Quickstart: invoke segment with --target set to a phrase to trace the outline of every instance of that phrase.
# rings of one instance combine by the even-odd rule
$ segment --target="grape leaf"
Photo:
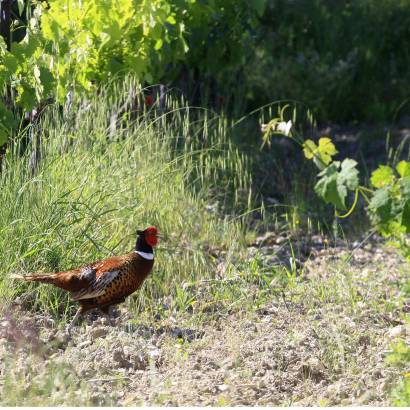
[[[9,138],[11,133],[11,129],[16,128],[18,124],[12,112],[1,102],[0,103],[0,146],[7,142],[8,138]]]
[[[315,192],[324,199],[325,202],[333,204],[336,208],[341,209],[346,209],[345,203],[345,199],[347,195],[347,190],[346,186],[338,181],[339,174],[338,171],[341,162],[335,161],[321,172],[318,175],[320,179],[317,183],[314,188]]]
[[[325,164],[328,165],[332,160],[332,156],[336,155],[338,152],[335,146],[332,142],[330,138],[326,137],[323,137],[319,139],[319,143],[318,150],[320,157]]]
[[[370,209],[378,218],[378,222],[383,224],[388,222],[392,215],[391,212],[391,207],[392,203],[390,194],[388,189],[384,187],[376,190],[369,204]]]
[[[345,201],[347,196],[348,190],[354,190],[358,187],[359,181],[358,177],[357,162],[351,159],[345,159],[342,163],[335,161],[317,175],[321,178],[320,179],[315,186],[315,192],[325,200],[325,202],[333,204],[337,209],[346,209]]]
[[[410,176],[410,163],[404,160],[400,162],[399,163],[396,168],[397,171],[401,177],[406,177]]]
[[[393,170],[391,167],[384,165],[380,165],[375,171],[374,170],[370,179],[372,185],[376,188],[381,188],[386,186],[389,185],[394,182],[395,178]]]
[[[304,141],[303,146],[303,150],[304,154],[307,159],[311,159],[313,158],[318,147],[317,146],[312,140],[308,139]]]
[[[400,186],[401,191],[405,199],[410,199],[410,177],[404,177],[399,180]]]
[[[358,163],[354,160],[346,158],[341,165],[341,170],[338,177],[338,183],[341,184],[346,185],[348,189],[352,191],[356,189],[359,183],[358,176],[359,172],[356,167]]]
[[[332,160],[332,156],[334,156],[338,152],[335,147],[330,138],[324,137],[319,139],[319,145],[316,145],[315,142],[309,139],[303,142],[303,149],[306,159],[313,159],[316,165],[319,169],[324,170],[325,166],[329,165]]]

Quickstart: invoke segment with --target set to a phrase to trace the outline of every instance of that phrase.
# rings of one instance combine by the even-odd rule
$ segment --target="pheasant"
[[[14,278],[31,281],[48,283],[70,292],[73,300],[78,302],[80,306],[68,327],[67,332],[69,333],[74,324],[80,316],[91,309],[98,308],[108,316],[110,306],[124,302],[125,298],[137,290],[151,271],[154,263],[153,247],[157,246],[158,238],[158,230],[152,226],[142,231],[138,230],[135,251],[121,256],[116,256],[89,264],[76,269],[54,273],[46,274],[22,275],[13,275]]]

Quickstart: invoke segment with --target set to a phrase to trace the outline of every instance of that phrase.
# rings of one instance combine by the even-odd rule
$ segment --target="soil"
[[[45,378],[52,368],[64,368],[63,374],[80,392],[87,390],[91,405],[171,405],[175,406],[202,405],[317,405],[361,405],[390,406],[390,391],[402,371],[387,364],[385,358],[392,342],[400,337],[410,344],[410,326],[403,320],[410,310],[409,300],[403,299],[400,289],[408,276],[408,266],[393,249],[384,247],[376,240],[362,244],[328,246],[325,240],[318,237],[300,242],[295,285],[288,286],[281,296],[269,299],[256,308],[202,310],[205,315],[198,316],[199,308],[189,312],[171,312],[150,322],[133,318],[125,304],[119,307],[113,326],[104,318],[90,317],[73,331],[70,339],[51,317],[27,311],[19,299],[0,320],[0,389],[4,388],[10,369],[7,365],[14,351],[13,372],[20,375],[29,388],[39,378]],[[286,264],[290,256],[280,246],[286,240],[270,233],[257,238],[249,250],[250,255],[261,254],[263,265]],[[73,404],[64,394],[59,401],[45,396],[42,404]],[[206,295],[208,285],[204,282],[197,291]],[[249,284],[249,298],[256,291]],[[57,389],[53,394],[63,394]]]

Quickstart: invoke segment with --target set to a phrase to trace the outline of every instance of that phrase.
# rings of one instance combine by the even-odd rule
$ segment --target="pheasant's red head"
[[[149,227],[143,231],[144,233],[144,237],[147,244],[153,247],[157,245],[158,241],[158,232],[156,228],[152,226]]]

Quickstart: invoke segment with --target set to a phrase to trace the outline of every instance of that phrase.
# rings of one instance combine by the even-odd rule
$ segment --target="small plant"
[[[408,369],[403,374],[398,383],[395,387],[392,392],[392,398],[394,406],[410,406],[410,374],[409,370],[410,358],[410,346],[401,339],[399,339],[396,343],[392,345],[392,352],[388,356],[386,361],[396,367],[403,369]]]
[[[356,208],[360,195],[367,204],[367,210],[369,218],[376,230],[384,236],[391,239],[391,243],[399,247],[407,258],[410,259],[410,247],[408,242],[407,235],[410,231],[410,162],[404,160],[398,163],[395,169],[387,165],[380,165],[371,175],[371,188],[361,185],[359,171],[355,160],[348,158],[338,161],[333,158],[338,152],[331,139],[326,136],[321,137],[317,144],[310,139],[305,139],[296,132],[291,121],[284,119],[286,109],[290,106],[286,106],[279,110],[278,117],[273,119],[267,124],[262,125],[263,139],[264,143],[269,142],[271,135],[283,135],[291,139],[301,146],[306,158],[313,161],[319,171],[317,175],[318,180],[314,187],[315,193],[328,204],[333,205],[335,217],[341,219],[349,217]],[[352,204],[348,209],[347,202],[349,192],[354,193],[354,199]]]

